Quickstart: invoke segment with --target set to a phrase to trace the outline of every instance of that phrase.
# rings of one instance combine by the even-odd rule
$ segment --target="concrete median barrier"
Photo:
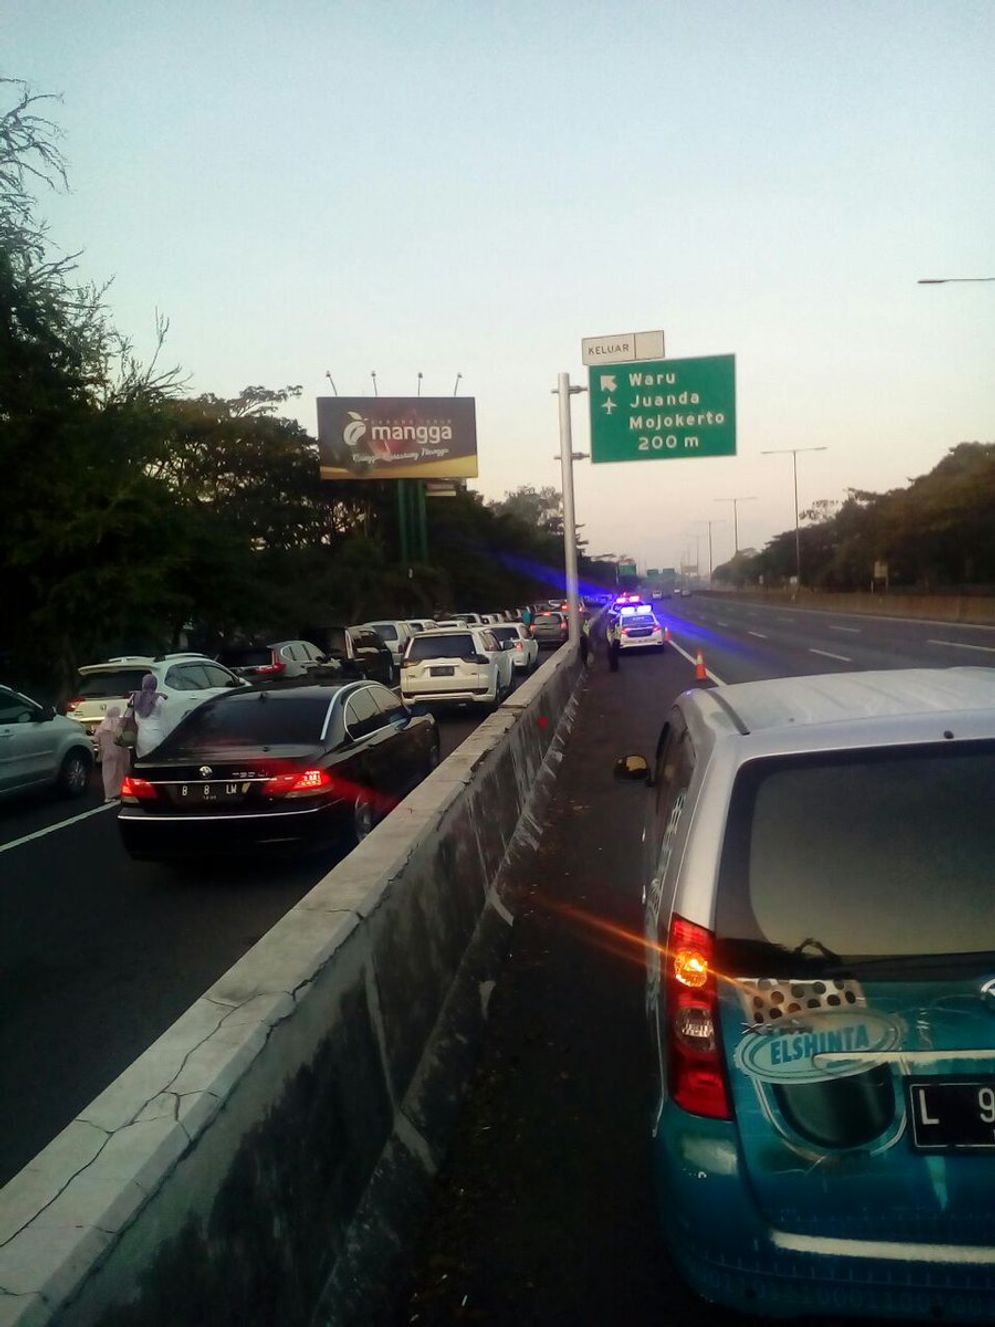
[[[575,648],[558,651],[358,848],[330,873],[0,1193],[0,1324],[21,1327],[159,1327],[374,1322],[386,1311],[446,1146],[508,942],[516,904],[511,882],[518,862],[535,844],[542,812],[573,717],[580,667]]]

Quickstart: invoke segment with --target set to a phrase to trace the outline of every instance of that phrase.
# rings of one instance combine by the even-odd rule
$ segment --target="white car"
[[[494,636],[501,642],[510,642],[511,646],[510,652],[514,670],[528,674],[535,666],[538,660],[539,650],[538,642],[532,637],[528,629],[521,623],[499,624],[492,628]]]
[[[391,653],[395,666],[399,667],[408,642],[415,633],[407,622],[403,620],[378,620],[361,624],[364,628],[375,631],[387,646]]]
[[[411,639],[401,666],[401,698],[407,704],[427,702],[467,703],[496,707],[511,689],[513,682],[512,649],[505,649],[488,628],[466,626],[423,633]]]
[[[619,650],[644,649],[649,648],[662,651],[664,647],[664,630],[651,608],[646,605],[623,606],[619,610]]]
[[[145,656],[124,656],[80,668],[76,694],[66,705],[66,716],[76,721],[91,738],[103,719],[109,705],[118,704],[123,711],[132,693],[140,691],[144,675],[151,673],[157,678],[157,689],[165,698],[163,720],[168,732],[188,713],[203,701],[229,689],[249,685],[229,668],[205,656],[194,653],[172,653],[153,658]]]
[[[437,628],[439,623],[432,619],[407,619],[407,624],[415,635],[427,631],[433,630]]]

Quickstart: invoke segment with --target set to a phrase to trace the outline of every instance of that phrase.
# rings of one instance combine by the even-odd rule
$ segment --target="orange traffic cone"
[[[699,648],[697,652],[695,663],[695,678],[700,681],[707,680],[708,676],[702,650]]]
[[[672,641],[672,637],[671,632],[669,626],[666,625],[664,635],[664,642],[668,643]]]

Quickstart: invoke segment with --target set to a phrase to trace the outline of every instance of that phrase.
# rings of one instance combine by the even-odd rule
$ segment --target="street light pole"
[[[739,497],[715,499],[715,501],[724,502],[729,502],[733,505],[734,521],[734,556],[738,554],[739,550],[738,535],[738,503],[744,501],[757,500],[755,495],[747,497]]]
[[[796,560],[796,587],[801,588],[801,566],[799,512],[797,476],[797,453],[802,452],[811,452],[828,450],[827,446],[818,446],[814,447],[775,449],[763,450],[761,454],[792,454],[795,532]]]
[[[995,282],[995,277],[985,277],[983,278],[927,278],[918,280],[917,284],[938,284],[961,283],[990,282]]]

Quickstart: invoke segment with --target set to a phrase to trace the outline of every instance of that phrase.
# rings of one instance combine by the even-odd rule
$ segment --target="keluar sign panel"
[[[335,480],[472,478],[478,475],[474,398],[318,397],[317,402],[318,435],[321,478]]]
[[[630,362],[589,369],[592,462],[607,462],[736,455],[735,357],[731,354],[698,358]]]

